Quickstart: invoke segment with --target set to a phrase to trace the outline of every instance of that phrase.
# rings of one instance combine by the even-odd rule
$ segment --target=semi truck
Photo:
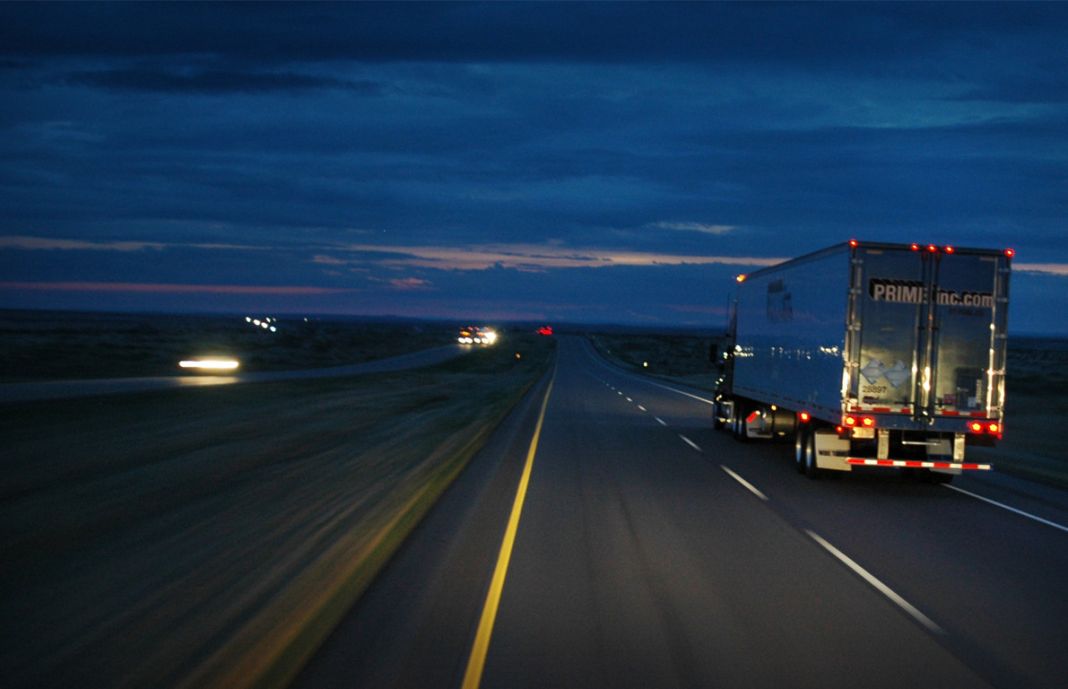
[[[904,469],[932,482],[947,482],[964,470],[989,471],[992,465],[966,460],[968,446],[994,446],[1004,433],[1005,375],[1009,281],[1013,251],[850,240],[737,278],[723,346],[712,348],[719,372],[713,410],[715,427],[728,430],[739,440],[793,440],[796,468],[811,478],[867,467]]]

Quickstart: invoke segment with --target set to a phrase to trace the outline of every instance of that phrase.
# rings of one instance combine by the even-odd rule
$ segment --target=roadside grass
[[[602,355],[633,371],[681,383],[700,389],[713,390],[718,372],[710,359],[710,349],[713,343],[719,344],[721,338],[714,336],[638,334],[634,335],[594,333],[588,335],[589,340]]]
[[[455,343],[456,328],[443,323],[345,321],[314,318],[283,318],[271,324],[278,329],[274,333],[246,322],[244,316],[155,315],[37,312],[0,311],[0,383],[44,379],[73,379],[179,375],[178,360],[219,355],[239,359],[243,372],[317,368],[357,363]]]
[[[1017,337],[1010,338],[1007,363],[1005,436],[996,448],[968,448],[969,456],[995,464],[995,469],[1068,488],[1068,460],[1056,431],[1068,412],[1068,398],[1062,394],[1068,386],[1068,341],[1062,339]],[[593,333],[587,337],[603,356],[633,371],[685,384],[695,388],[713,390],[717,374],[709,359],[710,345],[720,342],[718,337],[708,336],[637,334],[633,335]]]
[[[288,682],[516,402],[546,370],[552,355],[550,340],[514,334],[500,344],[433,367],[372,376],[256,384],[72,400],[4,405],[0,428],[4,444],[0,483],[0,613],[11,632],[0,651],[7,686],[218,687],[282,687]]]

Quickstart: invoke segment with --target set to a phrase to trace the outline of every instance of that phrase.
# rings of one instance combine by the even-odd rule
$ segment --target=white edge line
[[[684,435],[678,434],[681,439],[690,446],[697,451],[700,452],[702,451],[700,447],[691,440]]]
[[[960,488],[955,486],[943,484],[945,487],[972,497],[1033,520],[1053,527],[1063,531],[1068,532],[1068,527],[1020,510],[994,500]]]
[[[721,464],[721,468],[729,475],[763,501],[768,501],[768,497],[753,485],[739,475],[728,467]]]
[[[667,426],[668,424],[659,417],[654,417],[657,422],[663,426]]]
[[[807,534],[827,551],[852,570],[931,632],[942,635],[946,633],[940,626],[867,571],[861,566],[813,531],[806,530]]]

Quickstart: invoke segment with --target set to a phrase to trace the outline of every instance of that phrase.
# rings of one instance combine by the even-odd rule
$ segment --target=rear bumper
[[[882,459],[872,459],[852,457],[846,457],[846,463],[853,466],[864,466],[933,469],[958,471],[971,470],[988,471],[992,470],[992,464],[946,462],[938,461],[904,460]]]

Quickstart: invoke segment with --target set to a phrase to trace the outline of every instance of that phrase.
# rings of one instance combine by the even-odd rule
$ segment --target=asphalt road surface
[[[293,684],[297,687],[457,687],[513,688],[806,687],[1049,687],[1068,687],[1068,492],[998,474],[958,477],[951,487],[914,482],[893,474],[865,474],[811,482],[793,469],[791,445],[738,442],[712,428],[707,393],[654,382],[607,365],[581,338],[560,338],[556,369],[507,420]],[[525,497],[517,514],[517,490]]]
[[[432,365],[454,357],[471,350],[469,346],[453,344],[388,358],[341,366],[285,371],[272,371],[218,375],[211,374],[52,381],[0,384],[0,403],[106,395],[158,390],[342,376],[386,372]]]

